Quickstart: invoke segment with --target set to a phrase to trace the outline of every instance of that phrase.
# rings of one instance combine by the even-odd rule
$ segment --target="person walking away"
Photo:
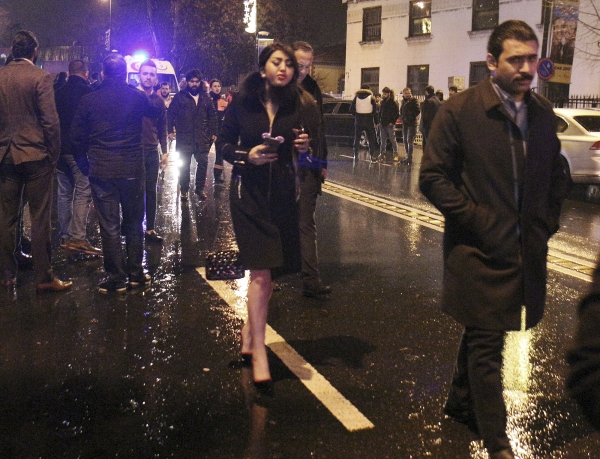
[[[546,261],[549,239],[558,229],[561,204],[567,193],[567,177],[562,166],[552,104],[530,89],[537,65],[539,44],[536,33],[524,21],[510,20],[498,25],[490,35],[487,48],[487,65],[493,76],[449,99],[440,108],[434,120],[421,166],[419,184],[421,191],[445,217],[443,253],[444,271],[442,309],[464,326],[454,373],[444,411],[452,419],[475,426],[492,459],[515,458],[506,432],[506,415],[501,374],[503,345],[506,331],[534,327],[543,317],[546,289]]]
[[[264,48],[259,57],[259,71],[251,74],[244,80],[240,92],[230,104],[217,140],[217,148],[222,151],[224,159],[233,164],[230,198],[231,216],[242,265],[251,272],[247,296],[248,320],[242,329],[242,356],[246,362],[251,361],[255,386],[261,394],[272,395],[273,388],[265,344],[265,334],[268,306],[272,292],[272,279],[300,270],[300,249],[294,156],[308,154],[310,147],[314,151],[320,147],[320,114],[313,98],[296,85],[299,71],[292,47],[275,43]],[[263,133],[269,133],[273,137],[281,137],[282,142],[263,140]]]
[[[332,293],[331,286],[323,284],[318,266],[317,233],[315,214],[317,198],[321,193],[321,186],[327,176],[327,146],[324,134],[322,131],[320,135],[321,143],[320,148],[307,155],[300,158],[297,164],[297,171],[299,186],[298,202],[299,206],[299,222],[302,264],[301,269],[302,287],[302,295],[307,297],[316,298]],[[323,127],[322,108],[322,94],[318,84],[309,74],[313,62],[314,54],[312,46],[308,42],[298,41],[292,45],[299,69],[297,83],[313,97],[321,115],[320,123]]]
[[[37,290],[41,292],[55,292],[67,290],[73,285],[70,281],[63,282],[54,275],[51,266],[51,213],[54,171],[60,154],[60,124],[55,104],[52,75],[35,66],[38,48],[37,38],[31,31],[20,31],[13,37],[12,48],[13,60],[6,66],[0,69],[0,268],[2,276],[2,286],[13,289],[16,285],[17,262],[14,256],[16,245],[16,230],[22,199],[28,201],[31,223],[31,240]]]
[[[382,91],[382,97],[379,109],[379,115],[378,122],[380,133],[380,160],[385,160],[385,155],[387,147],[387,139],[389,139],[391,144],[394,158],[398,157],[398,147],[394,131],[394,127],[399,115],[399,106],[395,99],[395,95],[393,90],[385,86]]]
[[[412,96],[412,90],[409,88],[404,88],[400,109],[400,117],[402,121],[403,133],[403,140],[405,152],[405,158],[400,163],[400,165],[411,166],[413,158],[414,139],[416,135],[417,125],[417,120],[420,113],[419,103],[416,98]]]
[[[166,110],[163,99],[153,90],[158,82],[157,69],[156,64],[151,60],[146,60],[140,64],[139,70],[140,88],[148,97],[155,106],[162,107],[161,115],[157,118],[144,117],[142,127],[142,144],[144,160],[145,182],[145,206],[146,222],[145,239],[146,243],[162,244],[163,239],[155,230],[155,226],[157,207],[157,186],[160,167],[165,168],[168,163],[169,152],[167,142],[167,131]]]
[[[60,232],[60,247],[66,250],[92,255],[102,255],[102,250],[91,245],[87,238],[87,229],[88,217],[92,200],[89,178],[80,169],[75,158],[80,156],[73,148],[70,136],[71,125],[81,97],[94,91],[87,82],[88,72],[87,64],[82,60],[74,60],[69,63],[69,76],[66,84],[55,92],[55,100],[61,128],[61,152],[57,165],[56,175],[57,181],[57,207]]]
[[[363,131],[365,132],[369,143],[369,150],[371,161],[375,162],[377,157],[376,150],[377,143],[375,129],[375,125],[377,121],[377,108],[375,99],[368,85],[362,85],[360,90],[357,91],[351,105],[351,112],[355,118],[355,124],[354,141],[353,148],[355,161],[358,157],[358,152]]]
[[[144,234],[143,226],[144,210],[144,159],[142,145],[142,117],[157,118],[164,112],[164,104],[158,99],[159,104],[152,105],[148,97],[141,91],[128,85],[126,81],[127,71],[126,63],[121,54],[111,53],[103,61],[103,82],[96,90],[82,98],[76,112],[71,131],[71,139],[76,150],[86,152],[89,163],[89,177],[93,199],[99,220],[106,279],[99,284],[99,292],[104,293],[126,293],[128,281],[131,289],[150,284],[150,276],[145,274],[142,266]],[[125,236],[125,255],[122,247],[121,236]]]
[[[186,87],[175,95],[168,109],[168,131],[170,140],[176,139],[177,147],[182,163],[179,176],[180,198],[183,202],[187,200],[190,186],[190,167],[192,155],[195,159],[197,164],[195,179],[195,192],[199,200],[206,200],[206,195],[203,190],[205,185],[207,171],[209,151],[217,132],[217,116],[210,98],[204,90],[201,72],[197,69],[192,69],[185,76]]]
[[[221,81],[217,79],[212,79],[210,82],[210,90],[209,94],[213,103],[214,108],[217,114],[218,130],[220,129],[228,103],[226,95],[221,93],[222,89]],[[225,183],[222,177],[223,169],[223,159],[220,152],[216,150],[216,154],[213,173],[215,185]]]
[[[421,121],[422,145],[423,151],[425,151],[426,143],[431,127],[434,118],[441,104],[438,98],[435,94],[435,90],[432,85],[428,85],[425,89],[425,100],[421,104]]]

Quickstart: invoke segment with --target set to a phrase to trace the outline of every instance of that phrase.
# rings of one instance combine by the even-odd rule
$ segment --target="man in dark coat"
[[[297,171],[299,186],[299,221],[302,263],[301,275],[303,284],[302,294],[308,297],[317,298],[331,293],[331,287],[323,283],[318,269],[317,232],[315,214],[317,198],[321,191],[321,185],[327,177],[327,146],[325,137],[321,131],[319,148],[314,148],[310,155],[305,155],[298,160]],[[322,94],[318,84],[309,74],[313,61],[314,54],[312,46],[306,42],[298,41],[293,44],[294,53],[299,67],[298,83],[314,98],[322,117]]]
[[[353,149],[354,151],[354,159],[358,159],[358,152],[363,131],[365,132],[369,143],[369,149],[371,161],[375,163],[377,156],[376,152],[377,145],[377,141],[375,129],[377,122],[377,107],[375,99],[368,85],[362,85],[360,90],[357,91],[351,105],[351,112],[355,117],[355,129]]]
[[[57,205],[60,230],[60,246],[64,249],[92,255],[102,254],[102,250],[91,245],[87,238],[86,228],[90,205],[92,201],[91,190],[88,177],[82,172],[76,162],[73,148],[70,137],[70,132],[73,119],[80,100],[83,96],[94,91],[87,82],[88,74],[87,64],[82,60],[74,60],[69,63],[69,73],[68,82],[55,92],[56,105],[61,125],[61,154],[58,161],[56,174],[58,185]]]
[[[409,88],[403,88],[403,96],[400,107],[400,117],[402,121],[403,131],[403,140],[406,158],[399,163],[406,166],[412,166],[414,139],[416,135],[417,125],[417,120],[420,113],[419,103],[416,98],[412,96],[412,90]]]
[[[203,89],[202,75],[198,69],[192,69],[186,75],[187,86],[174,96],[168,110],[168,125],[169,139],[173,140],[176,136],[176,146],[183,163],[179,174],[180,196],[181,200],[187,200],[190,184],[190,167],[192,155],[196,160],[197,164],[195,183],[195,192],[200,200],[206,199],[204,188],[207,172],[209,151],[217,133],[217,115],[210,97]]]
[[[164,112],[164,103],[159,98],[153,106],[145,93],[128,85],[126,81],[127,68],[124,58],[119,54],[111,54],[103,60],[104,80],[96,90],[82,98],[75,115],[71,131],[71,139],[76,150],[86,152],[89,163],[89,177],[93,199],[99,220],[105,271],[108,278],[99,285],[100,292],[126,293],[128,280],[131,288],[139,287],[150,283],[150,277],[144,273],[142,265],[144,236],[143,226],[144,210],[144,161],[142,143],[142,117],[157,118]],[[124,255],[121,240],[121,235],[125,236],[126,250]]]
[[[387,144],[387,139],[389,139],[392,147],[394,157],[398,157],[398,147],[395,135],[394,128],[396,122],[399,116],[399,107],[395,97],[394,91],[388,87],[384,87],[382,91],[382,97],[379,110],[378,118],[378,122],[380,133],[380,154],[379,159],[384,161]]]
[[[54,169],[60,153],[60,126],[55,104],[52,75],[34,65],[37,56],[38,42],[34,34],[28,31],[20,31],[14,36],[12,48],[13,60],[5,67],[0,70],[0,274],[3,287],[12,288],[16,285],[17,262],[14,256],[16,245],[16,231],[22,199],[28,201],[32,230],[32,253],[34,261],[35,279],[38,291],[59,291],[70,289],[72,282],[63,282],[54,276],[51,266],[51,213]]]
[[[567,191],[567,179],[560,161],[560,143],[556,135],[554,116],[550,102],[530,90],[538,58],[538,39],[532,28],[522,21],[507,21],[498,26],[491,35],[488,44],[487,64],[492,74],[491,78],[451,98],[442,105],[435,117],[420,171],[420,190],[445,216],[443,310],[465,326],[450,391],[444,412],[452,418],[476,427],[492,459],[514,458],[506,432],[506,418],[501,373],[504,332],[535,326],[543,316],[546,288],[546,261],[548,240],[558,229],[560,208]]]
[[[426,148],[426,143],[431,127],[434,118],[441,104],[440,101],[436,95],[434,87],[432,85],[428,85],[425,89],[425,99],[421,104],[421,122],[422,144],[423,152]]]

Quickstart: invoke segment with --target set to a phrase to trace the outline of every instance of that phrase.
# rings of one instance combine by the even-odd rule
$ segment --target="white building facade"
[[[347,6],[347,26],[345,88],[345,96],[349,97],[364,83],[378,94],[385,85],[400,93],[404,87],[410,87],[414,94],[421,95],[428,84],[442,90],[446,97],[450,84],[465,90],[487,76],[486,57],[487,41],[494,26],[508,19],[519,19],[528,23],[537,34],[540,44],[540,57],[551,56],[549,43],[553,43],[553,15],[565,11],[579,19],[576,32],[575,51],[568,77],[559,84],[550,84],[538,78],[534,84],[544,94],[548,95],[548,87],[563,94],[600,94],[600,37],[592,31],[599,21],[593,5],[599,0],[463,0],[439,0],[421,1],[399,0],[342,0]]]

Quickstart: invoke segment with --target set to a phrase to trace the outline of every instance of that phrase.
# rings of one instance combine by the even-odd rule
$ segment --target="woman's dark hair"
[[[498,61],[503,49],[503,44],[505,40],[512,39],[523,42],[530,41],[534,41],[539,44],[538,37],[530,26],[522,20],[508,20],[497,26],[493,31],[488,41],[487,52],[493,56]]]
[[[13,57],[16,59],[19,58],[29,58],[33,55],[35,50],[39,44],[37,39],[33,32],[23,30],[16,33],[13,39],[12,50]]]
[[[281,43],[276,42],[269,45],[264,48],[261,52],[259,56],[258,64],[259,70],[264,69],[268,60],[274,52],[279,51],[283,52],[291,61],[294,68],[294,76],[293,81],[297,80],[299,73],[299,69],[297,61],[292,47],[288,45]]]

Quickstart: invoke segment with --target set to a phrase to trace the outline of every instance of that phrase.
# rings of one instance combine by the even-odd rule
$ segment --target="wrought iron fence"
[[[554,102],[554,108],[596,108],[600,107],[600,95],[596,95],[594,96],[574,96],[564,99],[558,100]]]

